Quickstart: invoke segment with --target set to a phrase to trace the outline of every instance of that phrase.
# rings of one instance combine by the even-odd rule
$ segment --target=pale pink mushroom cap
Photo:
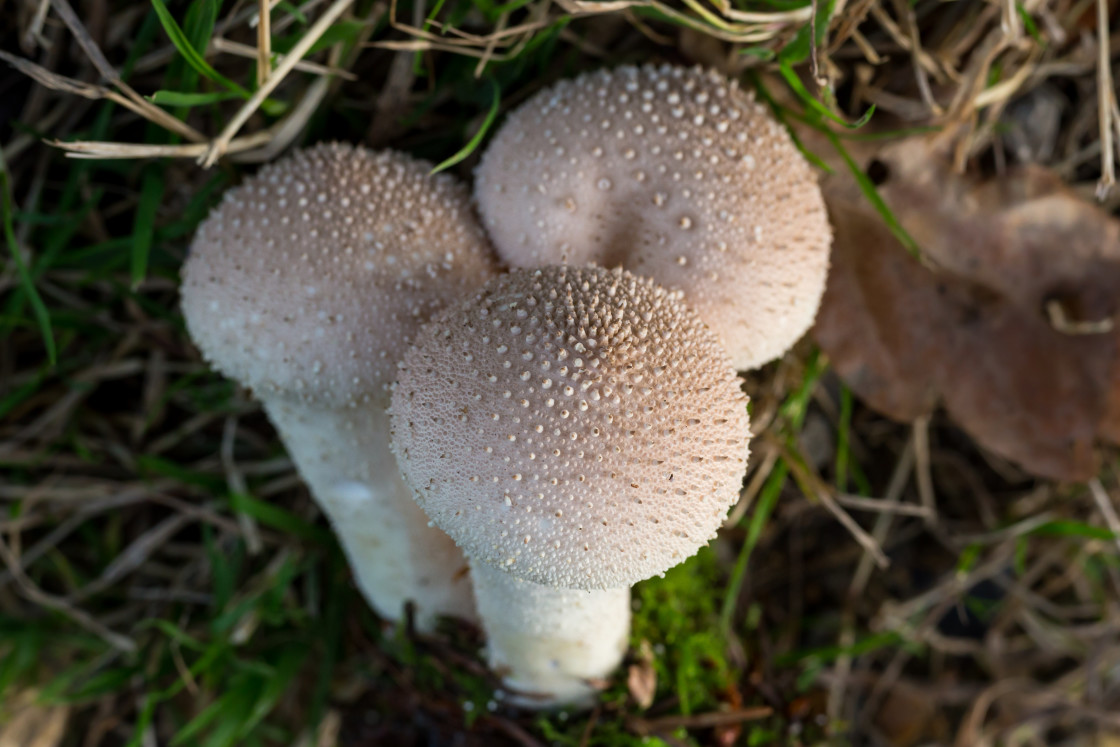
[[[446,175],[429,176],[431,165],[396,152],[376,152],[339,143],[310,147],[267,167],[228,193],[199,228],[183,271],[183,310],[192,337],[213,366],[264,396],[279,394],[332,407],[364,402],[386,407],[396,367],[421,323],[450,299],[476,288],[496,271],[492,250],[471,210],[467,189]]]
[[[543,90],[511,114],[488,147],[476,174],[476,196],[485,225],[502,259],[513,266],[532,267],[561,263],[619,266],[685,293],[687,301],[722,340],[736,369],[754,368],[783,354],[812,325],[827,276],[831,231],[816,177],[785,130],[752,95],[717,73],[666,65],[622,68],[586,74]]]
[[[625,587],[678,564],[712,539],[731,505],[737,501],[748,456],[749,428],[745,394],[717,339],[679,296],[630,273],[599,268],[551,267],[536,271],[516,270],[492,281],[471,300],[448,308],[424,328],[403,362],[390,409],[394,449],[406,480],[428,515],[462,547],[473,562],[483,562],[535,583],[562,588],[605,589]]]

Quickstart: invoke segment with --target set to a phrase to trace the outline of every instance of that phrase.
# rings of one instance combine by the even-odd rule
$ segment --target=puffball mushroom
[[[199,228],[183,271],[182,306],[190,334],[212,366],[253,390],[279,432],[300,473],[339,536],[364,595],[381,617],[398,620],[406,599],[415,602],[417,627],[430,630],[437,615],[473,617],[472,595],[461,552],[445,534],[430,525],[402,482],[388,444],[387,404],[397,364],[422,323],[450,299],[476,288],[496,272],[492,250],[472,213],[467,190],[448,176],[430,177],[430,164],[396,153],[334,144],[314,146],[267,167],[230,192]]]
[[[475,194],[483,220],[501,258],[511,266],[530,267],[562,263],[619,266],[686,293],[686,299],[720,338],[737,370],[753,368],[783,354],[812,325],[827,276],[831,232],[817,179],[783,127],[748,93],[719,73],[667,65],[592,72],[541,91],[512,113],[490,143],[477,170]]]
[[[677,294],[620,269],[557,267],[515,271],[490,281],[473,299],[449,307],[427,324],[402,362],[390,409],[393,450],[415,497],[435,523],[455,539],[470,558],[491,667],[506,674],[506,685],[522,693],[516,701],[529,706],[588,705],[596,691],[590,681],[610,675],[625,650],[629,622],[628,587],[684,561],[712,538],[739,493],[748,457],[749,428],[745,395],[719,341]]]

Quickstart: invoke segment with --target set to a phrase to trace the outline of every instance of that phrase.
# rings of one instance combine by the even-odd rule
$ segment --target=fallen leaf
[[[908,255],[841,166],[822,183],[835,231],[831,273],[815,328],[815,337],[841,378],[873,409],[903,422],[930,413],[938,404],[980,444],[1041,477],[1083,481],[1097,472],[1095,447],[1099,440],[1120,441],[1120,357],[1118,353],[1120,298],[1120,221],[1077,196],[1051,172],[1037,165],[1013,169],[998,178],[982,179],[954,174],[938,140],[918,136],[854,153],[860,165],[878,177],[880,195],[903,227],[917,241],[930,268]]]

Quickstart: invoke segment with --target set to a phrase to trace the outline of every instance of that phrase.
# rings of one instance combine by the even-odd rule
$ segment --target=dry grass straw
[[[227,152],[231,142],[242,127],[267,98],[270,93],[275,90],[301,59],[327,30],[352,4],[354,0],[335,0],[314,23],[279,65],[265,78],[249,100],[245,102],[218,136],[210,143],[206,152],[200,159],[200,164],[205,167],[210,167]]]
[[[60,76],[17,56],[4,52],[2,58],[46,87],[94,99],[106,99],[127,107],[140,116],[188,140],[191,144],[159,146],[118,142],[49,141],[75,158],[196,158],[203,167],[211,167],[220,157],[266,148],[269,153],[279,152],[290,140],[275,144],[278,135],[299,131],[297,118],[242,137],[238,133],[270,95],[296,70],[352,79],[348,72],[302,59],[329,26],[346,12],[353,0],[333,0],[289,53],[273,60],[270,31],[282,30],[293,19],[289,16],[272,28],[270,11],[277,3],[260,0],[255,13],[246,10],[228,17],[218,25],[212,51],[252,57],[257,61],[257,89],[249,100],[240,105],[219,134],[211,139],[139,95],[119,77],[65,0],[50,1],[108,86],[87,84]],[[487,62],[514,59],[536,34],[565,16],[577,18],[626,13],[638,26],[645,26],[632,12],[636,9],[650,9],[664,15],[678,25],[733,44],[754,45],[780,42],[815,17],[815,6],[788,11],[744,12],[731,7],[725,0],[716,0],[710,5],[699,0],[683,0],[683,10],[656,0],[617,0],[591,3],[580,0],[541,0],[529,5],[527,21],[508,27],[508,13],[490,33],[478,34],[443,25],[434,19],[407,24],[397,20],[397,1],[392,0],[388,9],[391,26],[406,38],[371,42],[372,47],[403,51],[442,52],[478,58],[477,75],[481,76]],[[225,40],[221,35],[246,22],[258,30],[255,48]],[[38,38],[48,4],[43,2],[24,38]],[[142,70],[170,59],[171,50],[150,55],[137,66]],[[306,90],[313,101],[321,94],[321,87],[313,84]],[[303,12],[309,12],[322,2],[304,3]],[[314,106],[296,106],[294,111],[304,115]],[[379,12],[365,20],[372,26]],[[843,9],[843,0],[835,8],[838,15]]]
[[[220,133],[215,138],[208,138],[196,129],[141,96],[119,77],[66,0],[50,0],[53,7],[101,77],[107,85],[90,84],[60,75],[30,61],[0,50],[0,58],[47,88],[95,100],[103,99],[117,103],[156,125],[192,142],[184,145],[156,145],[115,142],[49,141],[75,158],[124,159],[165,157],[196,158],[205,166],[212,166],[220,157],[257,150],[274,155],[293,141],[327,92],[320,82],[313,82],[305,90],[305,94],[285,119],[259,132],[237,138],[238,132],[268,97],[296,70],[353,80],[353,75],[345,70],[304,60],[306,54],[328,28],[346,12],[353,0],[334,0],[288,54],[279,57],[273,70],[270,35],[260,30],[269,30],[267,5],[262,5],[257,15],[258,46],[251,48],[217,37],[212,50],[242,55],[248,52],[258,61],[258,74],[266,73],[252,96],[240,106]],[[218,32],[226,31],[247,20],[250,16],[233,16],[219,25]],[[365,22],[372,27],[380,13],[376,10]],[[33,26],[24,38],[37,38],[40,32]],[[158,54],[156,61],[169,59],[172,51]]]

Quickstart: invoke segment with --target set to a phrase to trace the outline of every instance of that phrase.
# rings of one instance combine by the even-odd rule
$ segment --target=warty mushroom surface
[[[537,694],[519,699],[527,705],[587,704],[594,691],[587,681],[609,675],[626,649],[628,586],[680,563],[711,539],[740,492],[750,439],[745,395],[719,341],[679,296],[621,269],[555,267],[515,270],[488,283],[473,299],[449,307],[426,326],[403,361],[391,408],[394,452],[416,499],[432,519],[463,547],[476,570],[476,590],[493,668],[508,671],[507,684]],[[538,619],[536,640],[508,642],[508,619]],[[554,610],[579,605],[580,624],[558,616]],[[597,657],[572,655],[580,648],[597,648]]]
[[[397,364],[423,321],[448,301],[476,287],[497,272],[492,250],[471,211],[467,190],[448,176],[430,177],[430,165],[402,154],[331,143],[300,151],[270,166],[229,192],[200,227],[183,270],[182,306],[190,334],[212,366],[251,389],[262,403],[312,493],[329,518],[348,555],[358,583],[371,605],[386,619],[399,619],[406,599],[416,602],[418,626],[428,630],[438,614],[473,617],[473,603],[462,554],[445,534],[431,526],[402,483],[388,444],[387,403]]]
[[[476,174],[475,194],[484,223],[501,258],[512,266],[535,267],[552,264],[619,266],[679,291],[721,339],[736,369],[755,368],[781,355],[812,326],[827,274],[831,232],[816,177],[784,129],[750,93],[717,72],[669,65],[648,65],[588,73],[541,91],[512,112],[486,149]]]

